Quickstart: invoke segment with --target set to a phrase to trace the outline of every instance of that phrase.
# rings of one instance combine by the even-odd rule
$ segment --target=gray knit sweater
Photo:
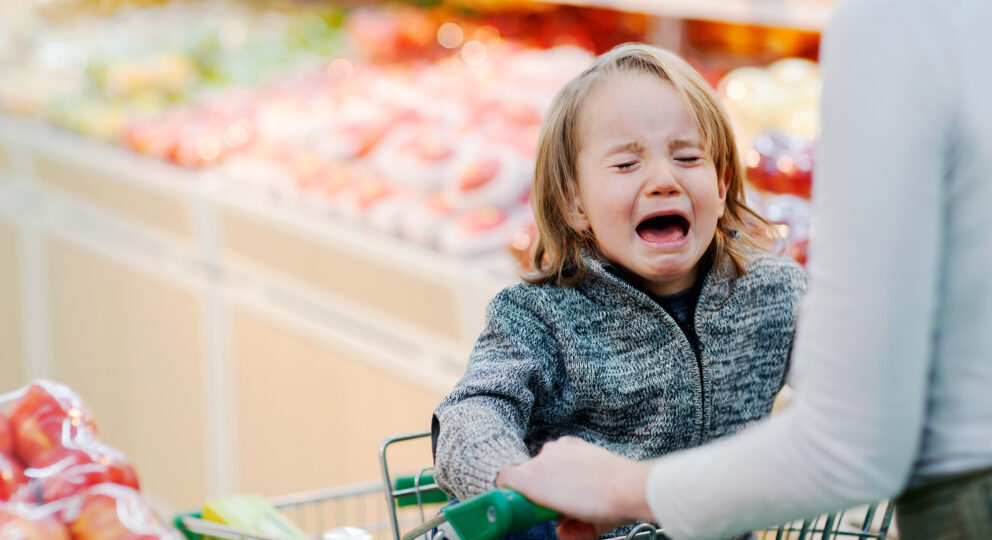
[[[519,284],[504,289],[490,302],[487,325],[477,341],[464,376],[435,410],[435,477],[441,488],[462,499],[492,488],[499,468],[524,461],[537,453],[544,443],[569,434],[639,461],[697,445],[733,433],[768,414],[786,371],[798,303],[807,286],[802,268],[787,258],[755,252],[742,278],[731,279],[727,265],[715,266],[705,275],[694,319],[701,346],[701,358],[697,358],[675,320],[648,295],[606,270],[601,262],[589,258],[590,275],[577,287]]]

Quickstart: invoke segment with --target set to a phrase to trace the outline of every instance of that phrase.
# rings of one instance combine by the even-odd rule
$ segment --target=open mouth
[[[672,214],[651,217],[641,222],[636,229],[637,234],[644,240],[648,242],[662,244],[667,243],[676,242],[684,238],[688,233],[690,225],[687,219],[680,215]]]

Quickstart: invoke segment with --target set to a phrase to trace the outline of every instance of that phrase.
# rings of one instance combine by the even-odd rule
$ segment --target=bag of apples
[[[0,395],[0,540],[95,540],[180,539],[178,532],[164,525],[139,492],[139,483],[131,463],[121,451],[100,441],[91,413],[78,394],[66,386],[53,381],[38,379],[13,392]]]

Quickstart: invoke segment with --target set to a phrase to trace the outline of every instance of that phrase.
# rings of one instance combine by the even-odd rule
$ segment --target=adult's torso
[[[985,0],[953,0],[939,3],[943,19],[933,21],[943,40],[934,43],[949,64],[951,113],[947,117],[951,146],[947,156],[943,206],[942,264],[938,271],[939,302],[935,318],[934,358],[923,444],[912,482],[992,465],[992,136],[989,131],[992,121],[992,59],[992,35],[987,26],[992,19],[992,3]]]

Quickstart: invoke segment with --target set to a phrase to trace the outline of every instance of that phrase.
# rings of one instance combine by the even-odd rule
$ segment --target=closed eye
[[[629,161],[631,162],[626,162],[614,165],[613,166],[616,170],[623,171],[629,170],[638,164],[638,161]]]
[[[675,160],[684,164],[695,164],[701,161],[702,157],[680,157]]]

